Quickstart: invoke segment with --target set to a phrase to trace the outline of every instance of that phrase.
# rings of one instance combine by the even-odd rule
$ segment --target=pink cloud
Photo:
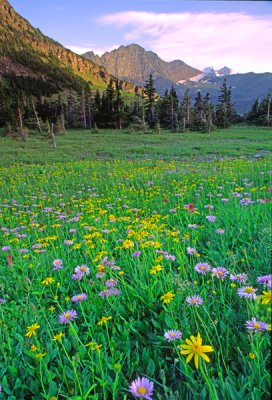
[[[157,52],[160,57],[168,61],[178,58],[200,69],[212,64],[216,69],[226,65],[237,71],[242,72],[272,72],[272,52],[268,50],[272,48],[272,27],[271,18],[258,16],[254,16],[242,13],[161,13],[128,11],[104,16],[100,19],[100,23],[108,25],[114,25],[118,28],[124,30],[124,40],[137,43],[150,50]]]

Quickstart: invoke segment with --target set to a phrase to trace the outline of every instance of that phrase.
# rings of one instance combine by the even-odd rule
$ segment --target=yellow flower
[[[32,352],[36,352],[38,348],[33,344],[32,344],[30,349],[31,351]]]
[[[262,304],[268,304],[272,302],[272,291],[267,291],[269,292],[263,292],[262,296],[261,294],[262,300]]]
[[[213,346],[206,345],[202,346],[202,339],[200,335],[200,333],[198,333],[196,339],[194,336],[190,336],[191,340],[187,339],[185,340],[187,344],[182,344],[180,347],[185,350],[180,351],[181,354],[188,355],[186,359],[186,363],[189,363],[192,358],[193,356],[196,368],[198,368],[199,362],[199,356],[201,356],[206,362],[210,362],[209,358],[205,353],[214,351],[212,347]]]
[[[43,284],[47,285],[54,282],[55,281],[54,278],[50,277],[45,278],[41,283],[42,284]]]
[[[230,286],[234,288],[235,286],[236,288],[236,284],[235,283],[231,283]]]
[[[151,268],[153,269],[150,270],[150,274],[155,274],[163,269],[164,268],[160,265],[157,265]]]
[[[122,247],[126,249],[133,248],[134,246],[134,242],[130,240],[124,240],[123,244],[122,242]]]
[[[52,312],[56,309],[54,308],[56,307],[52,306],[48,308],[50,309],[49,310]]]
[[[40,329],[40,325],[37,324],[39,323],[36,323],[32,325],[28,327],[27,326],[27,331],[25,335],[27,337],[32,337],[33,335],[36,336],[36,332],[35,332],[39,327]]]
[[[171,291],[169,292],[164,295],[160,297],[160,301],[161,299],[165,305],[166,304],[170,303],[170,301],[172,301],[175,296],[175,294]]]
[[[107,321],[112,319],[112,316],[106,317],[102,316],[100,320],[97,324],[99,326],[100,326],[107,323]]]
[[[90,342],[86,344],[85,347],[90,347],[90,350],[95,351],[95,350],[99,352],[101,347],[103,346],[101,345],[103,344],[99,345],[95,342]]]
[[[254,353],[249,353],[249,357],[252,359],[256,358],[255,357]]]
[[[39,359],[40,359],[44,357],[47,353],[39,353],[34,356]]]
[[[53,336],[53,340],[56,341],[61,339],[64,335],[62,332],[59,333]]]

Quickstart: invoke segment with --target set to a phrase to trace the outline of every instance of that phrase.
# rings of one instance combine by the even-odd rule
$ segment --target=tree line
[[[155,89],[152,75],[150,75],[143,88],[135,86],[135,93],[125,100],[122,94],[119,81],[111,79],[104,91],[93,91],[87,83],[79,90],[64,91],[59,94],[48,94],[42,96],[39,92],[39,83],[28,82],[24,81],[24,86],[20,85],[20,81],[12,88],[0,84],[0,127],[6,127],[6,132],[21,135],[23,139],[27,134],[27,129],[44,132],[51,138],[58,133],[70,128],[84,128],[93,129],[102,128],[121,129],[129,126],[135,130],[151,132],[160,128],[169,129],[174,132],[197,131],[205,133],[209,132],[215,128],[227,128],[237,121],[242,121],[238,117],[231,98],[231,87],[227,86],[226,80],[222,83],[217,105],[212,104],[208,93],[204,96],[199,91],[193,100],[188,89],[180,101],[173,85],[170,90],[166,90],[163,96],[159,97]],[[271,95],[268,95],[264,100],[255,102],[251,111],[243,118],[250,123],[271,126]],[[46,86],[42,81],[41,86]]]

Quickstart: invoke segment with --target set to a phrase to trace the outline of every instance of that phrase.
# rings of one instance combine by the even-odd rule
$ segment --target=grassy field
[[[5,165],[18,162],[30,163],[34,162],[38,163],[79,160],[124,158],[133,160],[150,158],[157,159],[204,160],[219,159],[223,157],[232,157],[243,156],[255,158],[263,155],[267,156],[272,154],[271,137],[271,129],[246,127],[234,127],[227,130],[218,130],[209,134],[193,133],[173,133],[164,131],[160,134],[152,134],[132,133],[127,130],[120,131],[102,130],[97,133],[93,133],[88,130],[71,130],[65,135],[58,135],[57,140],[57,148],[53,149],[47,141],[39,139],[37,134],[30,135],[28,143],[0,136],[0,165]]]
[[[0,399],[15,400],[144,400],[269,400],[271,390],[270,366],[271,356],[270,325],[271,321],[271,184],[272,170],[269,155],[269,131],[264,129],[235,128],[210,134],[176,134],[146,135],[124,132],[102,132],[72,131],[57,138],[58,146],[55,150],[32,136],[27,144],[1,137],[0,196]]]

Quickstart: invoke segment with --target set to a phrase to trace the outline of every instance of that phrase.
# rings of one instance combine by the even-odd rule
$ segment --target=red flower
[[[12,255],[13,254],[8,254],[7,258],[8,266],[12,267],[13,266]]]

